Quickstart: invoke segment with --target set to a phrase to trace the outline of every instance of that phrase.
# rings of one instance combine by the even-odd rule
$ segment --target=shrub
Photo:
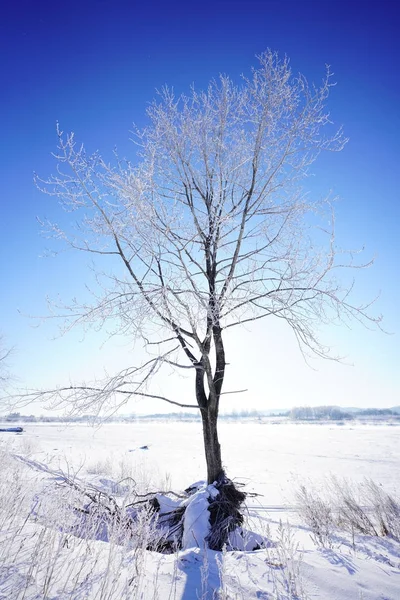
[[[313,488],[307,488],[303,483],[296,492],[297,509],[299,514],[311,530],[311,537],[316,544],[325,547],[332,547],[332,537],[336,528],[344,530],[353,535],[357,533],[380,537],[389,536],[400,541],[400,505],[399,500],[385,492],[383,488],[370,479],[366,479],[360,484],[356,485],[344,480],[331,477],[328,483],[325,498]]]

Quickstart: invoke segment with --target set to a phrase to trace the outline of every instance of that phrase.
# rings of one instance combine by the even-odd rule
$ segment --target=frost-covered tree
[[[352,254],[339,251],[335,245],[333,209],[329,198],[313,201],[302,191],[302,183],[321,151],[341,151],[346,142],[341,130],[334,129],[325,105],[332,85],[329,69],[319,88],[309,84],[302,75],[293,75],[287,60],[268,50],[259,57],[259,65],[237,85],[227,75],[212,81],[204,92],[191,89],[189,94],[176,97],[170,88],[164,88],[148,110],[148,126],[135,131],[136,153],[132,161],[116,156],[113,165],[76,144],[73,134],[65,135],[58,129],[57,174],[46,181],[38,180],[39,187],[60,199],[65,211],[74,211],[77,224],[75,233],[47,223],[50,233],[73,248],[95,256],[98,285],[91,304],[74,302],[64,308],[65,326],[117,323],[120,333],[142,341],[150,354],[141,365],[127,368],[104,381],[53,390],[49,393],[55,402],[68,402],[78,411],[115,409],[132,397],[159,398],[174,405],[199,409],[202,420],[208,483],[220,480],[225,475],[216,425],[226,376],[225,333],[228,329],[265,318],[280,318],[291,328],[303,352],[327,357],[328,351],[318,338],[317,329],[320,324],[354,319],[364,324],[379,323],[369,312],[369,305],[360,305],[351,299],[352,286],[342,285],[338,276],[342,268],[362,266],[354,263]],[[193,403],[152,393],[151,380],[165,367],[193,372]]]

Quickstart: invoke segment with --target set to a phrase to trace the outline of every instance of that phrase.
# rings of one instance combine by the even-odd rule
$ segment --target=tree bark
[[[202,419],[204,446],[207,469],[207,483],[210,484],[218,480],[225,474],[222,466],[221,449],[218,438],[217,425],[217,413],[214,414],[209,408],[201,411]]]

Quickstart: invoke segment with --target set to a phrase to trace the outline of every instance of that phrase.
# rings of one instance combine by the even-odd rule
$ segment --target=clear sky
[[[33,185],[33,171],[45,177],[55,170],[51,152],[56,150],[55,122],[75,134],[89,149],[108,154],[116,144],[123,155],[135,152],[128,135],[132,122],[144,124],[145,108],[165,82],[181,93],[193,83],[199,88],[223,71],[236,79],[256,62],[254,56],[268,47],[290,57],[293,70],[303,72],[309,80],[320,82],[326,64],[330,64],[338,84],[329,101],[333,121],[344,126],[350,142],[342,153],[325,157],[316,165],[312,193],[321,194],[331,189],[342,198],[336,214],[340,245],[352,248],[365,247],[365,259],[376,256],[375,266],[359,274],[357,292],[366,300],[381,292],[375,311],[384,315],[389,336],[355,327],[351,330],[325,329],[323,339],[351,362],[353,367],[318,361],[313,372],[303,362],[291,334],[266,321],[260,329],[236,332],[228,348],[232,385],[250,388],[247,396],[229,398],[222,410],[336,403],[343,405],[388,406],[400,404],[400,234],[399,172],[400,142],[399,18],[395,1],[321,0],[254,0],[199,2],[158,2],[73,0],[67,3],[24,1],[3,6],[0,19],[1,103],[2,126],[1,161],[0,277],[1,295],[0,330],[17,350],[11,366],[23,385],[44,387],[90,377],[130,364],[131,346],[127,340],[114,340],[102,347],[103,333],[84,335],[77,330],[58,340],[56,323],[50,319],[40,326],[25,315],[47,315],[46,295],[67,300],[82,293],[88,272],[84,256],[65,253],[55,258],[41,258],[50,243],[41,236],[36,217],[58,220],[65,218],[53,199],[42,195]],[[192,384],[171,378],[160,383],[174,396],[191,401]],[[132,404],[131,409],[149,412],[165,410],[166,404]],[[259,377],[249,382],[250,364],[258,364]]]

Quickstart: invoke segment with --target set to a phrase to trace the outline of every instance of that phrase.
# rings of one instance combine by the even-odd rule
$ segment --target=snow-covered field
[[[72,490],[59,485],[65,476],[79,484],[88,483],[115,495],[122,504],[130,482],[134,479],[140,491],[169,490],[181,491],[205,475],[200,423],[140,422],[128,424],[115,423],[93,428],[87,425],[26,424],[23,435],[0,433],[0,599],[116,599],[239,599],[400,600],[400,544],[391,537],[376,537],[335,530],[326,544],[320,545],[296,511],[295,491],[301,484],[323,490],[330,475],[357,483],[372,479],[388,493],[400,497],[400,427],[381,424],[311,425],[283,423],[272,419],[267,422],[220,423],[220,433],[224,462],[229,476],[245,483],[247,490],[261,495],[248,498],[248,528],[263,534],[270,542],[269,547],[253,551],[215,552],[194,547],[172,554],[150,552],[126,539],[94,535],[76,536],[68,529],[73,503]]]

